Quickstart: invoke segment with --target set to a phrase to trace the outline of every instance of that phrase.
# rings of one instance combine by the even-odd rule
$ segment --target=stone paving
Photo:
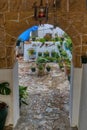
[[[19,84],[22,85],[27,86],[28,88],[29,96],[27,100],[28,105],[22,105],[20,112],[20,116],[21,115],[17,125],[14,129],[15,130],[71,130],[69,124],[69,94],[70,86],[66,76],[65,75],[59,68],[58,64],[54,63],[50,63],[51,67],[51,72],[40,77],[36,75],[38,74],[36,73],[32,73],[30,69],[30,65],[31,67],[32,63],[27,63],[22,60],[19,60]]]

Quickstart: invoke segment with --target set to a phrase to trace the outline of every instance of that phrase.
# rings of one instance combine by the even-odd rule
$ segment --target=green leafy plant
[[[44,53],[44,57],[48,57],[49,56],[49,52],[47,51],[45,52]]]
[[[41,38],[38,40],[42,43],[45,43],[46,39],[45,41],[45,38]]]
[[[38,72],[37,70],[38,74],[37,72],[38,76],[43,76],[45,73],[44,69],[45,71],[45,65],[42,63],[41,63],[37,65],[37,68]]]
[[[69,49],[72,54],[72,41],[70,37],[65,33],[64,32],[65,41],[65,45],[66,49]]]
[[[67,54],[65,50],[62,50],[60,54],[61,54],[61,57],[66,58],[67,56]]]
[[[35,52],[36,51],[32,48],[33,49],[28,50],[29,55],[33,55]]]
[[[64,68],[63,63],[61,62],[59,62],[59,65],[60,69]]]
[[[44,36],[44,37],[46,41],[51,41],[52,39],[52,34],[48,33]]]
[[[7,82],[4,82],[0,83],[0,94],[5,95],[9,95],[11,93],[11,89],[9,87],[9,83]]]
[[[23,86],[20,86],[19,84],[19,98],[20,108],[22,103],[26,105],[28,105],[26,101],[26,100],[28,96],[27,87]]]
[[[46,58],[42,57],[38,57],[36,61],[37,64],[43,63],[47,63],[48,61]]]
[[[39,64],[38,67],[39,70],[43,70],[44,68],[43,64]]]
[[[52,57],[56,57],[58,53],[56,52],[54,51],[56,50],[52,50],[51,55]]]

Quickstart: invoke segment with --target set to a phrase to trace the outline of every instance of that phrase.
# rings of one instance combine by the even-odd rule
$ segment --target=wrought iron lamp
[[[34,16],[35,20],[39,21],[39,23],[40,25],[47,22],[48,20],[48,8],[49,8],[48,4],[48,0],[46,0],[46,4],[44,6],[43,1],[44,0],[40,0],[40,4],[38,6],[36,1],[33,5],[34,11]],[[56,19],[56,9],[60,7],[60,4],[61,0],[52,0],[52,3],[50,4],[51,6],[52,12],[53,10],[54,18],[54,24],[55,24],[57,20]]]
[[[35,20],[38,20],[40,25],[43,23],[41,22],[45,22],[46,23],[48,19],[48,1],[44,6],[43,4],[43,0],[40,0],[40,5],[38,7],[37,2],[35,2],[33,8],[34,6],[34,16]]]

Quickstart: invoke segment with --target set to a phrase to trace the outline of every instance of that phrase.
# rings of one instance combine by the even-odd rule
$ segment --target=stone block
[[[6,12],[5,14],[5,18],[6,22],[8,20],[13,20],[17,21],[18,19],[18,12]]]
[[[6,45],[9,47],[15,47],[16,45],[16,39],[8,35],[6,35]]]
[[[0,1],[0,12],[8,11],[8,1],[7,0],[4,0]]]
[[[6,58],[0,58],[0,69],[7,68],[7,62]]]
[[[5,58],[6,56],[6,50],[5,46],[0,46],[0,58]]]

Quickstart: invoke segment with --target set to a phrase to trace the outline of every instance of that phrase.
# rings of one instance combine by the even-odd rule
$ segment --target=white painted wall
[[[73,127],[77,126],[78,128],[79,118],[79,114],[80,100],[81,92],[82,78],[82,68],[74,68],[72,64],[71,77],[71,81],[70,96],[70,123],[71,127]]]
[[[13,116],[14,127],[15,126],[19,118],[20,113],[19,108],[19,84],[18,80],[19,82],[18,77],[18,64],[16,61],[16,63],[13,69],[12,68],[13,80],[13,109],[14,107],[13,112],[14,115]]]
[[[5,81],[6,81],[10,83],[11,93],[11,94],[7,96],[8,95],[0,95],[0,101],[3,101],[7,103],[9,107],[8,111],[9,109],[9,111],[6,122],[6,125],[13,124],[13,126],[15,126],[17,122],[17,121],[19,118],[19,97],[18,82],[18,68],[17,70],[18,66],[18,63],[16,62],[13,69],[0,69],[0,82]]]
[[[58,36],[61,36],[65,33],[64,32],[61,28],[58,27],[54,28],[53,25],[49,24],[45,24],[40,26],[39,25],[38,32],[38,37],[41,38],[42,38],[48,33],[52,34],[52,38],[53,36],[54,38],[56,33]]]
[[[83,64],[82,70],[83,68],[82,77],[82,83],[81,96],[80,109],[79,123],[79,130],[87,130],[87,64]]]
[[[51,45],[53,46],[47,46],[49,47],[45,46],[45,45],[40,48],[41,42],[32,42],[32,44],[24,44],[24,59],[25,61],[29,61],[30,57],[29,56],[28,51],[30,48],[34,48],[34,49],[36,52],[36,59],[38,56],[38,52],[42,52],[42,56],[44,52],[48,51],[51,57],[51,53],[54,49],[55,52],[58,52],[57,44],[58,46],[59,42],[55,42],[55,45],[52,45],[54,43],[50,41],[51,42],[44,42],[50,45]],[[34,44],[37,46],[33,47],[33,45]]]

